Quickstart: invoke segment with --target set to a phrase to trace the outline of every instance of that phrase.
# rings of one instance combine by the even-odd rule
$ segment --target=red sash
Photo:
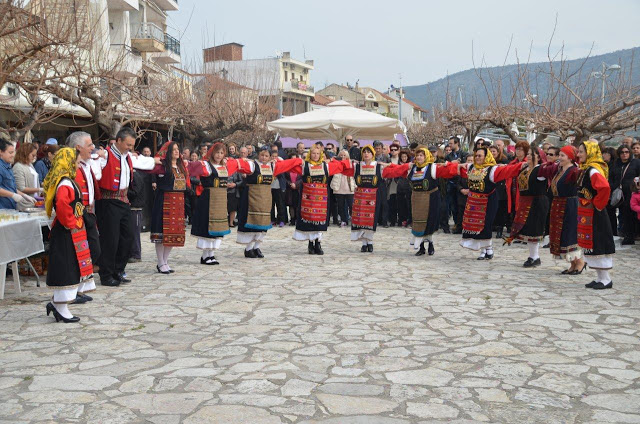
[[[488,201],[489,197],[493,192],[489,193],[479,193],[471,191],[468,194],[467,201],[463,218],[463,232],[470,234],[479,234],[484,230],[485,225]]]
[[[533,202],[534,196],[528,196],[520,195],[518,205],[512,226],[512,230],[509,239],[515,239],[520,232],[524,226],[527,220]]]
[[[551,206],[549,231],[550,245],[550,251],[552,255],[559,256],[563,253],[561,250],[561,240],[562,230],[566,206],[567,201],[567,197],[554,197]]]
[[[326,223],[327,217],[327,211],[328,197],[327,184],[317,183],[305,183],[302,188],[301,211],[301,217],[304,222],[321,225]]]
[[[93,275],[93,268],[88,241],[87,240],[87,234],[84,226],[79,229],[75,228],[70,230],[77,260],[79,265],[80,275],[82,277],[87,277]]]
[[[373,230],[375,226],[376,198],[377,188],[369,188],[357,187],[354,195],[352,219],[352,226],[367,229]]]
[[[164,192],[163,213],[163,226],[162,243],[166,246],[174,246],[179,247],[184,246],[185,240],[184,209],[184,192]]]

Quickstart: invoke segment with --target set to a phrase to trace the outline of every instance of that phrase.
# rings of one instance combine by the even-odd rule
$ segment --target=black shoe
[[[78,294],[78,296],[80,296],[86,299],[86,301],[92,301],[93,299],[92,297],[86,294]]]
[[[119,273],[114,279],[119,281],[122,283],[129,283],[132,281],[123,275],[125,274],[123,273]]]
[[[462,229],[461,227],[457,227],[450,233],[454,234],[459,235],[457,234],[462,234]]]
[[[502,239],[503,235],[503,231],[504,230],[500,229],[496,232],[496,239]]]
[[[443,232],[446,234],[450,234],[451,232],[449,227],[448,226],[444,228],[443,227]]]
[[[594,286],[590,287],[597,290],[611,289],[613,286],[613,282],[611,281],[607,284],[606,285],[601,282],[597,282]]]
[[[494,255],[494,253],[490,253],[492,254],[485,254],[485,260],[489,260],[493,259]]]
[[[160,266],[157,266],[157,269],[158,273],[166,274],[170,274],[170,271],[164,271],[160,270]]]
[[[257,257],[255,253],[255,249],[247,250],[245,248],[244,253],[245,258],[255,258]]]
[[[419,249],[415,254],[415,256],[420,256],[425,255],[426,251],[425,252],[424,242],[422,242]]]
[[[53,304],[50,301],[46,306],[47,317],[51,313],[53,313],[54,317],[56,320],[56,322],[62,321],[65,323],[72,323],[79,322],[81,318],[74,316],[70,318],[66,318],[61,315],[55,308]]]
[[[550,244],[549,243],[542,246],[543,249],[550,248]]]
[[[383,223],[383,228],[389,228],[389,224],[385,223],[384,225]]]
[[[368,251],[367,245],[362,245],[361,249],[361,253],[362,251],[363,253]]]
[[[74,300],[69,303],[71,304],[83,304],[87,302],[87,301],[81,294],[77,294],[75,299]]]
[[[585,263],[581,270],[576,269],[567,273],[570,275],[578,275],[582,273],[587,267],[587,264]]]
[[[253,249],[255,254],[257,258],[264,258],[264,256],[259,248],[254,248],[256,249]]]
[[[319,240],[316,240],[315,243],[315,248],[314,248],[316,256],[317,255],[323,255],[324,253]]]
[[[429,242],[428,244],[428,248],[427,252],[429,256],[430,256],[434,255],[435,251],[434,246],[432,242]]]
[[[528,268],[535,267],[541,265],[541,261],[539,257],[535,260],[531,259],[533,258],[528,258],[523,265],[523,267]]]
[[[635,241],[632,239],[623,239],[623,242],[622,240],[621,245],[635,245]]]
[[[591,283],[585,284],[586,289],[587,288],[592,288],[597,284],[601,284],[594,280],[590,282]]]
[[[115,280],[112,278],[108,278],[110,279],[101,279],[101,285],[105,286],[116,287],[120,285],[121,284],[119,280]]]
[[[394,222],[390,223],[390,227],[395,227],[396,225],[396,223],[392,223]]]
[[[367,247],[367,251],[369,252],[373,252],[373,244],[368,244]]]
[[[569,269],[565,269],[567,270],[564,270],[560,273],[563,275],[567,275],[572,273],[573,272],[575,271],[573,270],[570,271]]]
[[[315,249],[312,241],[310,240],[308,243],[308,254],[312,255],[315,254]]]
[[[214,256],[211,256],[203,259],[202,257],[200,262],[201,264],[210,265],[218,265],[219,263]]]
[[[485,260],[486,258],[486,253],[481,253],[481,255],[476,259],[479,260]]]

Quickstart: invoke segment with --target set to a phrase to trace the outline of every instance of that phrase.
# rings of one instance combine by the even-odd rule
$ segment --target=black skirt
[[[547,217],[549,210],[549,198],[545,195],[540,195],[533,198],[529,213],[524,225],[518,234],[518,238],[523,241],[533,242],[540,241],[544,238],[546,227]]]
[[[80,278],[80,270],[70,230],[66,229],[62,224],[56,222],[50,232],[49,255],[49,264],[46,281],[47,286],[54,287],[62,289],[79,285]]]

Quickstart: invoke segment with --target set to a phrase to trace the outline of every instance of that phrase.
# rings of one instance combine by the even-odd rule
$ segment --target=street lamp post
[[[607,65],[604,61],[602,64],[602,71],[594,72],[591,74],[594,78],[602,80],[601,99],[601,104],[604,104],[605,100],[605,96],[606,78],[611,75],[611,73],[616,71],[620,71],[621,69],[620,65],[615,64],[611,65]]]

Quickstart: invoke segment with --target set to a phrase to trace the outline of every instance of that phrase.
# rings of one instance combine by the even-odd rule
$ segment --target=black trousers
[[[389,221],[392,226],[396,225],[396,223],[400,224],[402,222],[398,220],[398,195],[396,194],[392,194],[390,195],[389,196],[388,204],[389,212]]]
[[[353,202],[353,196],[355,195],[349,194],[336,194],[335,196],[337,199],[337,207],[340,217],[341,222],[346,223],[350,222],[350,215],[349,211]]]
[[[630,206],[630,197],[625,194],[625,198],[620,208],[620,216],[622,223],[622,229],[624,236],[624,240],[635,240],[636,229],[637,213],[632,210]]]
[[[609,218],[614,236],[618,236],[618,219],[616,213],[616,208],[608,204],[606,207]]]
[[[101,280],[106,280],[115,277],[119,274],[124,272],[128,259],[133,237],[133,228],[131,222],[131,214],[130,205],[119,200],[105,199],[96,201],[96,213],[101,234],[100,239],[101,254],[98,263],[100,268],[99,273]]]
[[[132,226],[133,238],[130,253],[130,258],[141,259],[141,241],[142,217],[142,209],[133,210],[132,208],[131,213],[131,222]]]
[[[331,189],[332,188],[328,188],[329,196],[329,205],[330,215],[332,219],[334,224],[338,224],[338,215],[339,211],[338,202],[336,196]]]
[[[95,214],[88,212],[84,214],[84,218],[87,236],[87,240],[89,245],[91,258],[93,263],[97,264],[101,255],[101,251],[100,240],[98,230],[96,225],[97,223],[97,218]]]
[[[271,220],[277,224],[281,222],[287,222],[287,212],[285,207],[284,196],[284,192],[280,189],[271,189],[272,197]]]
[[[387,200],[388,187],[384,181],[378,185],[378,190],[380,190],[381,194],[380,198],[382,199],[381,206],[380,217],[378,221],[378,224],[384,225],[388,224],[389,218],[389,209]]]
[[[409,223],[411,215],[411,192],[400,192],[396,195],[398,210],[398,225],[406,221]]]

